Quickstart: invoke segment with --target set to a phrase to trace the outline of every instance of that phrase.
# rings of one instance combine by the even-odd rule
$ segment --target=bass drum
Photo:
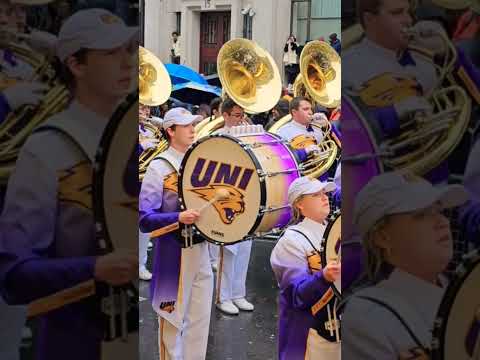
[[[94,213],[96,224],[98,242],[101,253],[108,253],[116,250],[123,249],[138,253],[138,196],[139,192],[137,143],[138,139],[138,92],[129,95],[125,102],[120,106],[112,117],[104,133],[97,153],[93,181]],[[131,354],[138,357],[138,281],[123,287],[97,287],[97,295],[101,297],[102,308],[106,323],[104,336],[105,340],[102,351],[107,356]]]
[[[460,359],[469,360],[476,360],[480,359],[480,298],[478,294],[480,279],[480,251],[478,250],[465,257],[464,263],[460,265],[457,269],[455,277],[448,288],[443,300],[440,306],[433,333],[432,354],[432,360],[439,360]]]
[[[378,156],[380,152],[371,129],[368,123],[356,106],[347,96],[342,97],[342,138],[343,142],[342,175],[342,212],[344,224],[343,233],[345,239],[350,238],[353,234],[353,211],[356,194],[367,184],[370,179],[384,171],[383,166]]]
[[[179,190],[179,197],[182,209],[200,209],[213,200],[219,190],[228,191],[228,197],[224,200],[214,201],[212,205],[203,208],[200,219],[193,226],[194,231],[209,241],[222,245],[229,245],[280,230],[288,224],[291,218],[291,213],[287,197],[287,188],[299,176],[298,163],[292,151],[278,136],[269,133],[261,132],[254,134],[234,137],[227,135],[214,135],[202,138],[195,143],[187,152],[180,167]]]

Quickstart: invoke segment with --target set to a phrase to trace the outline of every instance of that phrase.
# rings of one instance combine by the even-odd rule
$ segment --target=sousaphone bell
[[[163,63],[150,51],[140,46],[139,49],[139,101],[142,105],[151,106],[157,106],[166,102],[170,96],[172,88],[170,77]],[[168,141],[162,136],[160,131],[154,131],[158,138],[159,142],[157,146],[146,150],[139,156],[139,177],[142,181],[150,162],[162,152],[168,148]],[[148,127],[153,126],[147,123]]]
[[[341,60],[336,51],[328,44],[322,41],[312,41],[305,46],[300,57],[300,73],[297,77],[294,84],[294,97],[302,96],[310,100],[313,106],[316,104],[329,108],[335,108],[340,104],[341,94]],[[324,135],[324,140],[318,145],[321,151],[308,159],[307,161],[301,164],[303,175],[318,178],[332,167],[339,155],[341,146],[339,139],[332,133],[332,126],[330,122],[321,123],[313,122],[311,126],[320,128]],[[278,130],[292,120],[290,113],[279,120],[270,127],[269,132],[277,134]]]
[[[217,59],[217,67],[220,80],[224,92],[222,98],[229,97],[249,114],[256,114],[268,111],[274,107],[280,99],[282,86],[280,74],[277,65],[269,53],[253,41],[247,39],[240,38],[233,39],[224,44],[220,50]],[[199,123],[196,128],[198,138],[209,135],[216,130],[224,126],[224,120],[222,116],[212,121],[208,118]]]

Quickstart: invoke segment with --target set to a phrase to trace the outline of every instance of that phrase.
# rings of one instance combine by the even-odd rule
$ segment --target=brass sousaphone
[[[470,119],[471,107],[471,100],[464,89],[458,83],[455,67],[458,59],[457,50],[445,33],[433,30],[428,36],[439,38],[443,43],[445,51],[439,63],[433,55],[432,49],[428,49],[418,46],[415,40],[427,35],[418,33],[408,28],[405,32],[410,35],[412,40],[410,50],[430,62],[437,69],[438,79],[437,85],[426,97],[432,106],[434,113],[426,115],[419,114],[402,125],[403,129],[399,134],[385,140],[375,139],[379,151],[376,155],[386,169],[394,169],[420,175],[425,174],[439,165],[447,158],[459,143],[468,127]],[[359,109],[368,101],[380,102],[381,91],[376,98],[374,92],[365,97],[361,90],[351,89],[344,89],[343,95],[345,100],[349,103],[360,118],[366,118]],[[363,35],[362,27],[355,26],[355,31],[350,33],[349,40],[349,46],[359,42]],[[369,124],[368,118],[362,123]]]
[[[229,97],[249,114],[256,114],[268,111],[274,107],[280,98],[281,94],[281,78],[277,65],[269,53],[253,41],[247,39],[240,38],[233,39],[224,44],[220,50],[217,59],[217,67],[219,76],[223,89],[223,98]],[[210,118],[205,119],[196,126],[197,136],[199,138],[209,135],[224,125],[224,120],[222,116],[212,121]]]
[[[0,183],[6,183],[14,166],[20,150],[26,139],[36,127],[56,113],[64,109],[68,102],[69,95],[67,89],[59,80],[58,75],[53,64],[48,57],[34,51],[25,44],[19,44],[17,36],[13,36],[7,32],[0,33],[0,47],[9,49],[20,62],[27,64],[32,68],[32,73],[26,78],[13,78],[4,74],[0,74],[0,92],[13,85],[19,82],[27,82],[34,81],[41,82],[47,85],[47,89],[44,97],[38,105],[25,105],[10,113],[7,117],[0,125]]]
[[[317,104],[329,108],[335,108],[340,104],[341,94],[341,59],[337,52],[328,44],[322,41],[312,41],[305,46],[300,57],[300,73],[297,77],[294,84],[294,95],[308,98],[314,105]],[[324,139],[321,144],[318,144],[321,150],[320,152],[302,164],[302,175],[317,178],[329,170],[334,163],[338,156],[341,145],[338,139],[332,132],[331,123],[327,122],[323,124],[319,124],[315,122],[311,126],[319,127],[324,134]],[[293,120],[290,114],[280,119],[270,127],[269,132],[277,133],[279,129]]]
[[[150,51],[140,46],[139,49],[139,102],[144,105],[151,106],[157,106],[166,102],[170,95],[172,87],[170,77],[163,63]],[[147,122],[146,127],[150,128],[159,140],[157,147],[146,149],[139,157],[139,177],[142,181],[149,163],[162,152],[168,148],[168,142],[157,128]]]

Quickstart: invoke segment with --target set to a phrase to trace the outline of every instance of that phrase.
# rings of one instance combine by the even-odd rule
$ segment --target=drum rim
[[[432,346],[431,353],[433,360],[441,360],[445,359],[444,346],[446,331],[447,330],[446,326],[457,294],[465,280],[480,263],[480,249],[477,249],[466,255],[464,260],[457,268],[455,275],[446,290],[439,306],[432,333]],[[462,267],[466,269],[462,274],[458,274],[459,270]]]
[[[103,188],[102,188],[105,169],[104,165],[107,158],[113,140],[113,136],[121,121],[135,103],[138,102],[138,97],[139,91],[138,89],[128,95],[124,101],[119,105],[114,113],[111,117],[102,135],[95,158],[93,171],[92,188],[92,193],[93,199],[97,199],[97,201],[93,201],[93,209],[96,228],[97,238],[100,236],[105,242],[108,251],[113,251],[114,247],[110,238],[110,234],[105,223],[106,218],[105,209],[103,205],[104,197]]]
[[[374,153],[379,153],[380,149],[371,127],[369,123],[362,113],[357,105],[350,95],[345,94],[341,95],[351,108],[361,122],[363,126],[363,128],[367,133],[369,137],[370,143],[373,148]],[[385,172],[385,167],[382,160],[378,157],[369,160],[376,162],[378,169],[378,174]],[[347,158],[352,155],[346,155]]]
[[[183,190],[184,168],[187,160],[195,148],[208,139],[216,137],[225,138],[234,142],[241,146],[241,142],[238,138],[225,134],[214,134],[209,136],[203,137],[194,142],[188,149],[183,158],[179,170],[178,188],[179,194],[178,198],[179,200],[181,209],[186,210],[186,204],[184,203]],[[262,220],[265,214],[263,213],[258,213],[256,220],[252,227],[248,230],[248,235],[234,242],[225,243],[214,240],[205,235],[195,224],[191,225],[194,231],[207,241],[219,245],[229,246],[240,242],[248,240],[253,237],[249,234],[255,229],[256,229]],[[265,205],[266,201],[266,185],[264,181],[260,181],[260,206]],[[256,167],[257,171],[263,168],[254,155],[253,151],[251,149],[242,147],[251,159]]]
[[[337,220],[337,219],[341,217],[341,211],[339,210],[335,210],[329,215],[328,219],[330,220],[322,236],[320,254],[322,263],[322,267],[327,263],[326,248],[325,244],[327,240],[328,236],[325,236],[325,234],[329,234],[330,231],[333,226]],[[336,296],[341,299],[342,298],[341,293],[336,287],[333,282],[329,286],[333,291],[335,295]]]

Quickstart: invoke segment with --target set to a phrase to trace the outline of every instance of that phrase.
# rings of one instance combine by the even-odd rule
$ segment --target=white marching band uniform
[[[158,315],[159,323],[159,347],[161,360],[201,360],[205,359],[208,340],[211,306],[211,302],[213,291],[213,276],[209,260],[207,241],[203,241],[188,248],[181,248],[181,270],[178,297],[173,312],[163,311],[154,304],[154,308]],[[173,172],[177,173],[184,155],[171,147],[160,155],[160,159],[154,160],[150,163],[143,181],[140,198],[140,204],[143,209],[164,209],[166,201],[171,206],[177,202],[178,194],[171,190],[164,188],[164,179]],[[155,241],[161,241],[164,239],[160,238]]]
[[[319,251],[326,226],[306,218],[302,222],[289,227],[284,234],[278,241],[273,250],[270,259],[271,265],[281,290],[279,331],[280,345],[280,359],[291,360],[301,359],[310,360],[341,360],[341,344],[336,342],[330,342],[319,335],[313,327],[314,321],[309,309],[315,304],[307,301],[292,300],[296,306],[287,305],[288,291],[294,293],[293,297],[306,299],[310,296],[304,296],[295,290],[289,288],[303,277],[307,277],[321,271],[322,266]],[[318,293],[331,287],[324,279],[318,277]],[[302,235],[294,230],[299,231],[308,237],[312,244]],[[306,342],[304,336],[297,336],[304,331],[306,336]],[[315,303],[319,301],[321,297],[315,297]]]
[[[380,282],[376,285],[365,288],[354,293],[347,304],[342,319],[342,352],[345,357],[359,360],[382,359],[398,359],[400,355],[417,355],[419,345],[427,349],[431,346],[433,326],[445,289],[415,277],[396,268],[387,279]],[[404,325],[399,318],[390,309],[394,310],[404,322]]]
[[[361,42],[351,47],[342,54],[342,67],[344,71],[342,78],[342,88],[347,89],[358,90],[363,88],[367,82],[382,74],[391,74],[415,79],[422,87],[424,94],[428,94],[436,85],[438,78],[435,69],[432,64],[421,56],[414,52],[409,52],[416,64],[408,64],[404,66],[400,64],[396,53],[392,50],[387,49],[380,46],[365,37]],[[369,64],[369,66],[364,66],[361,64]]]
[[[292,120],[280,128],[277,133],[281,137],[289,142],[298,136],[303,135],[307,137],[314,138],[316,142],[316,144],[320,144],[323,140],[324,135],[321,129],[317,127],[312,127],[313,131],[311,132],[308,131],[306,126],[299,123],[294,120]]]

